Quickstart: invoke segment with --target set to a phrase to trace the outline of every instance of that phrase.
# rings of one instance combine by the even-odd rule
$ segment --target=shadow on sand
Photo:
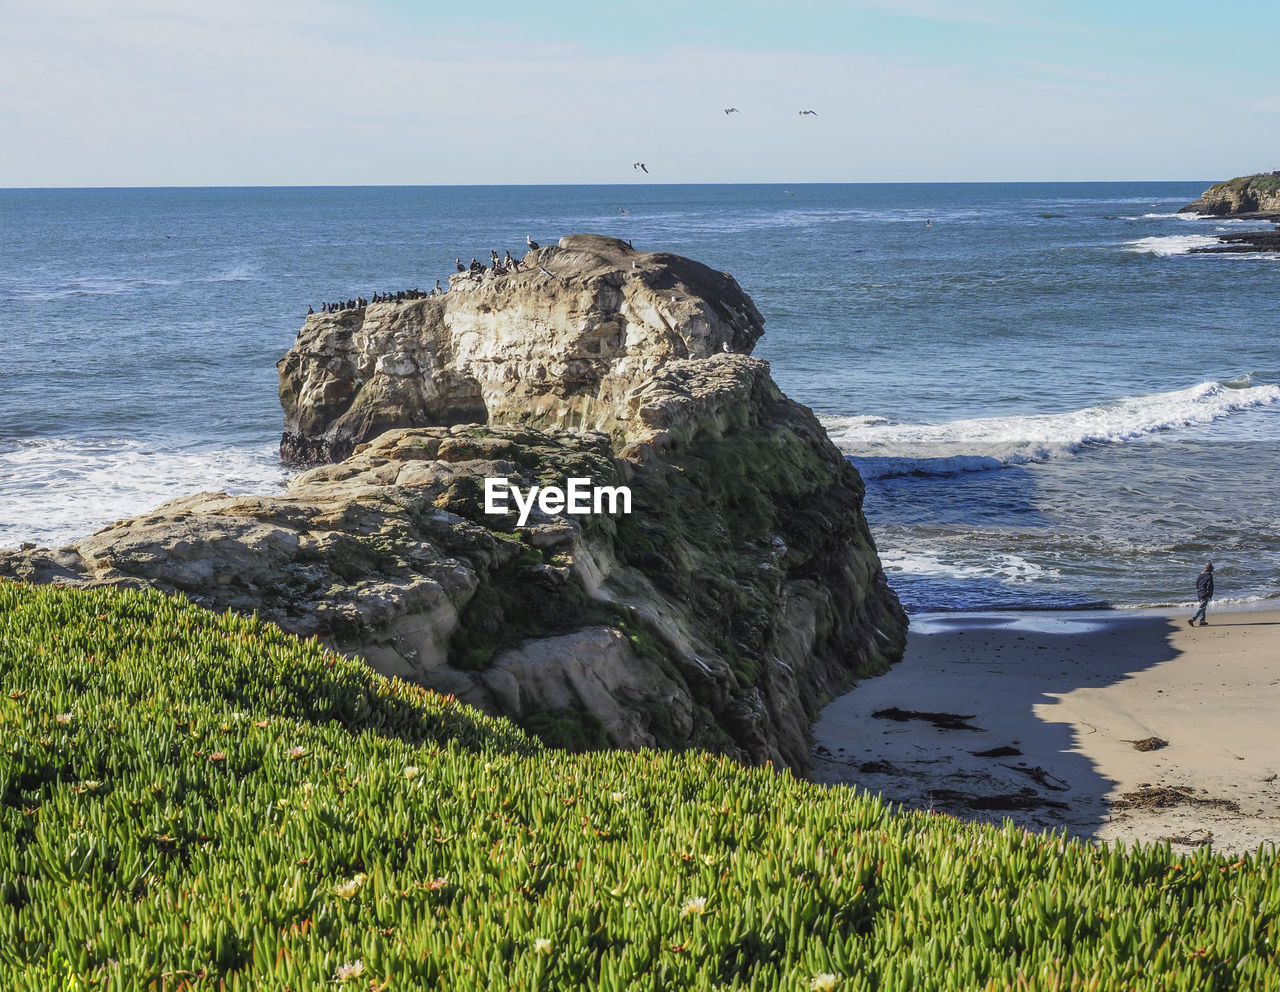
[[[1080,746],[1098,728],[1068,722],[1059,698],[1075,690],[1111,687],[1178,656],[1170,641],[1177,620],[1098,611],[1057,614],[930,615],[914,617],[906,657],[887,674],[864,682],[823,709],[814,728],[816,742],[813,778],[820,782],[853,784],[914,809],[930,809],[970,820],[999,823],[1007,817],[1030,829],[1067,828],[1072,835],[1091,836],[1114,815],[1108,797],[1118,783],[1102,774]],[[1134,732],[1136,748],[1146,734]],[[948,728],[947,715],[961,720]]]

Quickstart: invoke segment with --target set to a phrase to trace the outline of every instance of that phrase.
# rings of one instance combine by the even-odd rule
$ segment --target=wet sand
[[[823,709],[815,726],[814,779],[855,785],[911,808],[931,809],[967,819],[999,823],[1006,817],[1030,829],[1060,829],[1096,841],[1170,841],[1178,852],[1207,844],[1227,854],[1280,843],[1280,611],[1223,612],[1211,609],[1209,627],[1188,627],[1189,611],[1165,614],[1106,611],[1072,613],[913,616],[906,656],[890,673],[865,681]]]

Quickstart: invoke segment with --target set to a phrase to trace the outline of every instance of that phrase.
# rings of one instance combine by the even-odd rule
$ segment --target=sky
[[[1138,0],[1027,2],[1008,0],[743,0],[731,4],[695,0],[436,2],[416,0],[0,0],[6,55],[0,62],[0,186],[345,185],[1128,180],[1213,180],[1280,167],[1280,5],[1271,0],[1227,0],[1220,4]]]

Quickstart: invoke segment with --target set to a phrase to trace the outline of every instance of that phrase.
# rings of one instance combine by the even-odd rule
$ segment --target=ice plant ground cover
[[[999,989],[1280,989],[1276,944],[1280,875],[1273,853],[1231,861],[1204,852],[1180,859],[1163,846],[1098,850],[1077,842],[894,810],[844,788],[824,788],[699,752],[567,754],[546,749],[515,727],[428,691],[395,681],[250,618],[213,614],[154,592],[68,590],[0,582],[0,967],[4,989],[530,989],[856,990]]]

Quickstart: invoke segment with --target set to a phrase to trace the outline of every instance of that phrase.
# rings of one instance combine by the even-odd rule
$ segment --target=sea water
[[[866,511],[891,581],[911,611],[1183,603],[1191,599],[1195,572],[1213,559],[1222,597],[1244,602],[1280,596],[1280,336],[1280,259],[1272,255],[1196,255],[1218,232],[1247,230],[1248,222],[1197,219],[1175,213],[1210,183],[1178,183],[180,189],[0,190],[0,546],[63,544],[171,498],[202,490],[271,494],[288,478],[275,453],[281,428],[274,364],[291,345],[309,304],[445,283],[455,264],[581,231],[631,238],[638,249],[675,251],[734,274],[767,319],[758,349],[789,396],[811,406],[867,482]]]

